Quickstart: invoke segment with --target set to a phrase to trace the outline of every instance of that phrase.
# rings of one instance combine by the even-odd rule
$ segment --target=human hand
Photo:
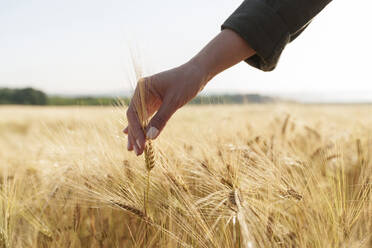
[[[206,75],[201,68],[190,62],[179,67],[153,75],[149,77],[140,79],[144,81],[146,91],[145,100],[147,116],[144,118],[148,118],[155,114],[143,131],[141,124],[136,108],[136,103],[141,102],[140,94],[136,94],[140,91],[138,83],[132,98],[127,111],[128,126],[123,130],[128,136],[128,144],[127,149],[130,151],[134,150],[137,156],[143,153],[146,139],[156,139],[165,126],[167,122],[176,111],[197,95],[199,91],[203,88],[207,80]]]

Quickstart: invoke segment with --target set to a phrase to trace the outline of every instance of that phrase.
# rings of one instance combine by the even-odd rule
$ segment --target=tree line
[[[0,88],[0,104],[36,105],[51,105],[55,106],[80,105],[98,105],[100,106],[113,105],[118,102],[118,98],[108,97],[71,97],[53,96],[49,96],[45,93],[39,90],[31,88],[16,89],[4,88]],[[256,94],[234,94],[232,95],[222,95],[202,96],[198,96],[191,101],[190,104],[231,104],[254,103],[266,103],[275,101],[275,99],[273,98]],[[125,97],[119,99],[125,103],[128,103],[130,99]]]
[[[71,97],[53,96],[49,96],[45,93],[39,90],[31,88],[14,89],[6,88],[0,88],[0,104],[6,104],[29,105],[56,105],[54,106],[63,105],[113,105],[118,99],[111,97]],[[128,101],[126,98],[122,101]]]
[[[0,91],[0,104],[14,104],[35,105],[46,105],[48,101],[48,97],[47,96],[44,92],[31,88],[17,89],[1,88]]]

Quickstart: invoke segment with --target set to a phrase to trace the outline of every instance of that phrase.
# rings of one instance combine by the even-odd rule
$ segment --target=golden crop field
[[[297,247],[372,247],[372,105],[292,105],[187,106],[176,113],[158,139],[154,141],[155,167],[148,174],[144,159],[126,151],[126,138],[121,130],[126,126],[125,107],[32,107],[4,106],[0,108],[0,247],[196,247],[200,248]]]

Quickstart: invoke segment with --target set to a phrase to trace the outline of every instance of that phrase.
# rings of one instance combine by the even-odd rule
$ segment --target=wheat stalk
[[[148,114],[146,104],[146,95],[148,92],[145,79],[141,78],[138,81],[138,92],[139,96],[134,99],[139,99],[140,102],[135,103],[136,109],[143,132],[145,133],[145,130],[148,124]],[[146,215],[148,212],[148,196],[150,189],[150,171],[154,168],[155,164],[155,154],[153,146],[151,140],[146,140],[145,149],[144,147],[145,164],[147,172],[147,179],[145,192],[144,197],[144,211]]]
[[[153,223],[152,222],[152,221],[145,213],[140,210],[136,208],[119,202],[111,201],[111,202],[113,205],[125,210],[135,215],[141,219],[147,222]]]
[[[237,210],[236,218],[237,218],[240,228],[240,234],[242,239],[242,243],[244,248],[250,248],[254,246],[250,231],[249,230],[248,224],[246,221],[246,214],[244,208],[243,208],[240,196],[238,189],[234,190],[234,199],[236,204]]]
[[[146,101],[147,98],[146,95],[149,91],[146,87],[146,82],[144,78],[139,78],[137,87],[138,87],[137,93],[138,91],[139,95],[134,99],[139,99],[140,102],[135,104],[137,113],[141,124],[142,129],[144,133],[148,125],[148,115]],[[146,140],[144,151],[145,160],[145,164],[147,172],[146,188],[144,194],[144,212],[145,216],[148,216],[148,203],[150,187],[150,174],[151,170],[155,167],[155,154],[153,146],[151,140]],[[148,240],[148,227],[146,224],[146,229],[145,240]]]

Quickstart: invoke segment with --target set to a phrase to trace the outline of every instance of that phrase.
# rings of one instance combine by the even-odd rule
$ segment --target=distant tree
[[[0,89],[0,104],[10,104],[11,102],[11,100],[13,93],[11,89],[3,88],[4,89]]]
[[[18,89],[14,89],[2,88],[4,89],[0,89],[0,104],[17,104],[38,105],[46,105],[48,97],[47,96],[44,92],[31,88]]]

